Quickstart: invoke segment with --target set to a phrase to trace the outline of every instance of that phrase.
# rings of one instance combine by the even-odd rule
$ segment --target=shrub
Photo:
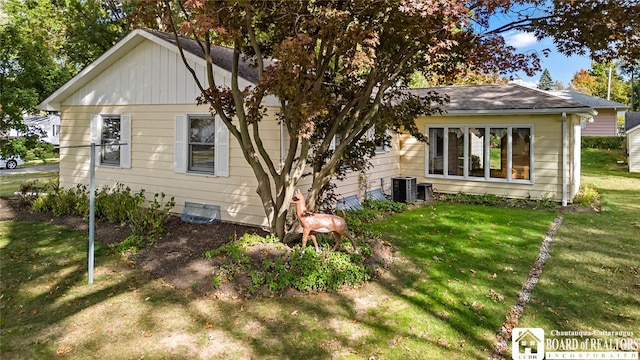
[[[281,254],[265,260],[260,264],[252,263],[246,253],[251,247],[260,243],[272,243],[274,238],[263,238],[257,235],[246,235],[242,238],[205,253],[205,258],[210,258],[222,256],[222,263],[214,271],[213,277],[219,285],[220,281],[226,280],[230,281],[241,273],[248,274],[252,284],[247,290],[250,295],[261,289],[266,291],[277,292],[291,287],[301,291],[320,291],[335,290],[343,286],[354,286],[371,278],[370,271],[365,265],[363,255],[329,251],[329,245],[325,244],[321,253],[317,253],[309,248],[305,250],[298,246],[291,251],[286,251]],[[370,249],[361,248],[361,253],[371,254]]]
[[[533,199],[529,197],[525,199],[514,199],[492,194],[474,195],[460,192],[455,194],[440,194],[439,201],[451,203],[472,204],[490,206],[513,207],[536,208],[554,208],[557,204],[555,200],[548,194],[539,199]]]
[[[58,187],[54,187],[54,193],[49,196],[51,199],[51,211],[56,216],[72,215],[87,218],[89,211],[89,199],[87,193],[87,186],[79,184],[74,188],[65,189]]]
[[[587,207],[591,207],[595,209],[599,208],[600,203],[601,195],[597,189],[591,184],[581,184],[578,194],[575,195],[574,202],[575,204]]]
[[[263,267],[259,272],[262,276],[256,276],[257,279],[262,279],[262,284],[266,285],[271,291],[279,291],[291,287],[301,291],[318,291],[335,290],[345,285],[356,285],[370,279],[371,275],[364,264],[364,258],[359,255],[332,251],[321,253],[297,248],[290,252],[284,254],[274,261],[263,262]]]
[[[348,211],[346,219],[348,227],[351,233],[357,236],[376,237],[369,229],[368,224],[380,220],[393,213],[402,213],[408,208],[408,204],[383,200],[373,200],[369,199],[362,202],[362,209]]]
[[[145,246],[150,246],[156,243],[159,237],[165,233],[164,225],[170,215],[175,203],[174,197],[165,202],[165,194],[155,194],[153,201],[145,207],[146,198],[143,190],[132,194],[131,189],[119,183],[112,189],[105,187],[96,192],[95,205],[95,215],[97,219],[105,218],[108,222],[118,224],[126,222],[131,230],[131,235],[117,246],[120,253],[129,250],[135,251]],[[51,211],[55,216],[72,215],[82,216],[86,219],[89,214],[89,194],[85,185],[78,185],[74,188],[64,189],[54,185],[48,195],[41,195],[33,201],[32,206],[34,210],[42,212]]]
[[[625,141],[625,137],[619,136],[586,136],[582,138],[581,147],[583,148],[602,149],[606,150],[611,149],[622,149]]]
[[[134,201],[136,206],[128,211],[127,222],[131,230],[131,237],[135,238],[135,244],[141,242],[146,246],[151,246],[155,244],[161,235],[165,233],[164,225],[170,214],[171,209],[176,205],[173,196],[169,201],[165,203],[165,194],[163,193],[154,195],[154,200],[146,207],[143,206],[145,198],[143,189],[140,192],[134,195]]]
[[[126,222],[130,211],[140,206],[144,203],[143,191],[137,194],[131,194],[131,189],[118,182],[114,188],[103,187],[100,191],[96,193],[95,205],[96,217],[99,218],[106,218],[108,222],[117,224]]]

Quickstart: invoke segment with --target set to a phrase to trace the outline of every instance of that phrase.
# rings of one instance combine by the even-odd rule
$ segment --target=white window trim
[[[490,128],[507,128],[507,165],[506,178],[494,178],[490,177],[490,166],[484,166],[484,177],[473,176],[469,176],[469,161],[464,161],[463,175],[448,175],[448,161],[443,161],[443,174],[433,174],[429,173],[430,145],[425,145],[425,177],[430,178],[440,178],[484,182],[490,182],[520,184],[527,184],[531,185],[535,183],[535,168],[534,163],[535,143],[534,124],[427,124],[425,127],[425,134],[429,134],[429,128],[444,128],[444,135],[448,134],[449,128],[464,128],[464,158],[469,159],[468,147],[469,131],[470,128],[485,128],[485,133],[488,133]],[[526,128],[530,129],[530,149],[529,160],[530,164],[528,180],[512,178],[512,128]],[[443,158],[447,158],[448,154],[448,136],[443,136]],[[490,164],[490,153],[486,150],[483,155],[485,155],[484,164]],[[489,136],[484,136],[484,148],[489,148]]]
[[[209,173],[193,171],[188,170],[189,117],[194,116],[211,116],[211,113],[195,114],[179,114],[175,115],[174,144],[174,171],[178,173],[197,176],[214,177],[229,177],[229,132],[226,126],[219,116],[214,116],[216,133],[214,147],[215,145],[214,160],[214,173]]]
[[[386,145],[384,145],[380,147],[376,145],[375,152],[377,154],[383,154],[388,153],[392,150],[392,146],[389,146],[385,144]],[[368,130],[367,136],[371,141],[375,140],[375,136],[376,132],[374,127],[373,127]],[[389,130],[385,130],[385,134],[388,136],[392,136],[391,131]]]
[[[90,123],[90,140],[97,145],[95,151],[96,165],[112,168],[123,168],[121,169],[131,168],[131,115],[127,114],[101,114],[99,115],[92,115]],[[112,116],[116,115],[120,117],[120,143],[124,145],[120,145],[120,161],[119,165],[111,164],[101,164],[101,147],[100,147],[102,136],[102,128],[103,116],[108,116],[106,115]]]

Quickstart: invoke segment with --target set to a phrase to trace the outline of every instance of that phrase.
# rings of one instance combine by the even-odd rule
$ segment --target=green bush
[[[292,251],[284,254],[274,261],[266,261],[262,264],[262,268],[256,272],[255,278],[260,280],[259,285],[266,285],[270,291],[280,291],[290,287],[302,291],[320,291],[335,290],[345,285],[357,285],[371,278],[368,268],[364,264],[364,258],[357,254],[350,254],[332,251],[319,253],[306,249],[297,248]]]
[[[362,204],[362,209],[356,210],[348,210],[346,218],[347,224],[350,231],[354,236],[377,237],[376,234],[372,234],[368,225],[376,221],[380,220],[393,213],[402,213],[408,208],[408,204],[404,203],[382,200],[365,200]]]
[[[582,136],[581,147],[584,148],[601,149],[605,150],[612,149],[622,149],[625,141],[625,137],[621,136]]]
[[[121,184],[117,184],[114,188],[103,187],[100,191],[96,191],[95,204],[95,213],[96,219],[105,219],[109,222],[118,224],[127,223],[131,230],[131,236],[118,245],[118,250],[122,252],[129,250],[135,251],[141,247],[154,245],[160,236],[165,233],[164,225],[171,214],[171,210],[175,205],[174,197],[165,202],[165,194],[155,194],[152,202],[145,206],[146,200],[143,189],[137,193],[131,193],[131,189]],[[33,201],[32,206],[35,211],[44,212],[51,212],[56,216],[73,215],[82,216],[86,219],[89,215],[89,193],[85,185],[78,185],[67,190],[54,185],[48,195],[41,195]]]
[[[108,222],[116,224],[123,223],[128,220],[129,213],[132,209],[136,209],[144,203],[143,191],[136,194],[131,194],[131,189],[118,182],[115,187],[111,188],[105,186],[101,190],[96,193],[95,207],[96,218],[105,218]]]
[[[33,201],[32,206],[35,211],[44,212],[51,212],[56,216],[61,216],[70,215],[81,216],[87,219],[89,211],[89,199],[87,193],[87,189],[85,185],[79,184],[76,187],[67,189],[56,186],[52,186],[51,190],[48,195],[41,194]]]
[[[365,258],[361,255],[329,251],[329,244],[324,244],[322,253],[317,253],[309,248],[305,250],[298,246],[290,251],[284,251],[281,255],[265,260],[260,264],[252,263],[250,258],[246,253],[252,246],[262,243],[274,243],[274,238],[264,238],[257,235],[246,235],[242,238],[205,253],[205,258],[221,257],[222,262],[214,271],[213,277],[219,285],[220,281],[226,280],[230,281],[240,274],[248,274],[251,280],[251,288],[247,289],[249,295],[261,289],[272,292],[277,292],[290,288],[294,288],[301,291],[319,291],[336,290],[342,286],[354,286],[367,280],[371,277],[369,268],[364,263]],[[361,247],[359,252],[371,255],[370,249]]]
[[[146,207],[143,206],[144,202],[144,190],[142,190],[134,196],[136,206],[128,211],[127,222],[131,230],[131,237],[135,237],[137,241],[141,241],[147,246],[151,246],[155,244],[161,235],[165,233],[164,225],[171,213],[171,209],[175,206],[175,201],[173,197],[165,203],[165,194],[163,193],[154,195],[154,200]]]
[[[591,184],[581,184],[578,194],[575,195],[574,202],[575,204],[587,207],[591,207],[595,209],[599,208],[601,197],[601,195],[597,189]]]
[[[544,196],[539,199],[525,198],[527,199],[516,199],[492,194],[474,195],[460,192],[455,194],[440,194],[438,200],[443,202],[492,206],[523,208],[554,208],[557,204],[555,200],[550,196]]]

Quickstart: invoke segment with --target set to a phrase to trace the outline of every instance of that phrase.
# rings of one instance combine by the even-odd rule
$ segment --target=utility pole
[[[612,68],[610,65],[608,73],[608,83],[607,96],[607,100],[610,100],[611,84],[611,80]]]
[[[635,101],[634,97],[635,93],[634,86],[634,75],[635,71],[634,67],[631,71],[631,111],[635,111]]]

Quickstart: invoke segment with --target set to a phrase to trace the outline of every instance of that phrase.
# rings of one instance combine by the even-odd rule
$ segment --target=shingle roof
[[[574,101],[591,107],[595,109],[601,108],[624,109],[630,108],[629,106],[624,104],[612,101],[578,92],[574,91],[566,90],[552,90],[547,93],[566,99],[569,99]]]
[[[533,111],[538,110],[580,112],[589,112],[593,110],[588,106],[555,96],[542,91],[515,84],[503,84],[499,85],[485,85],[453,86],[413,89],[407,90],[411,93],[418,95],[425,95],[430,91],[448,95],[451,101],[443,107],[450,113],[461,112],[486,111],[502,112],[525,110]]]
[[[233,49],[221,46],[212,45],[211,50],[212,63],[230,72],[232,71],[233,57]],[[251,82],[255,83],[259,80],[257,69],[251,59],[243,59],[241,55],[239,66],[239,76]],[[179,39],[181,45],[184,50],[203,59],[205,58],[204,53],[198,42],[189,38],[180,36]],[[144,29],[144,31],[172,44],[177,47],[174,35],[171,33],[167,33],[149,29]],[[265,68],[273,61],[269,60],[265,60]]]
[[[625,131],[628,131],[637,127],[640,126],[640,112],[627,112],[625,115]]]

